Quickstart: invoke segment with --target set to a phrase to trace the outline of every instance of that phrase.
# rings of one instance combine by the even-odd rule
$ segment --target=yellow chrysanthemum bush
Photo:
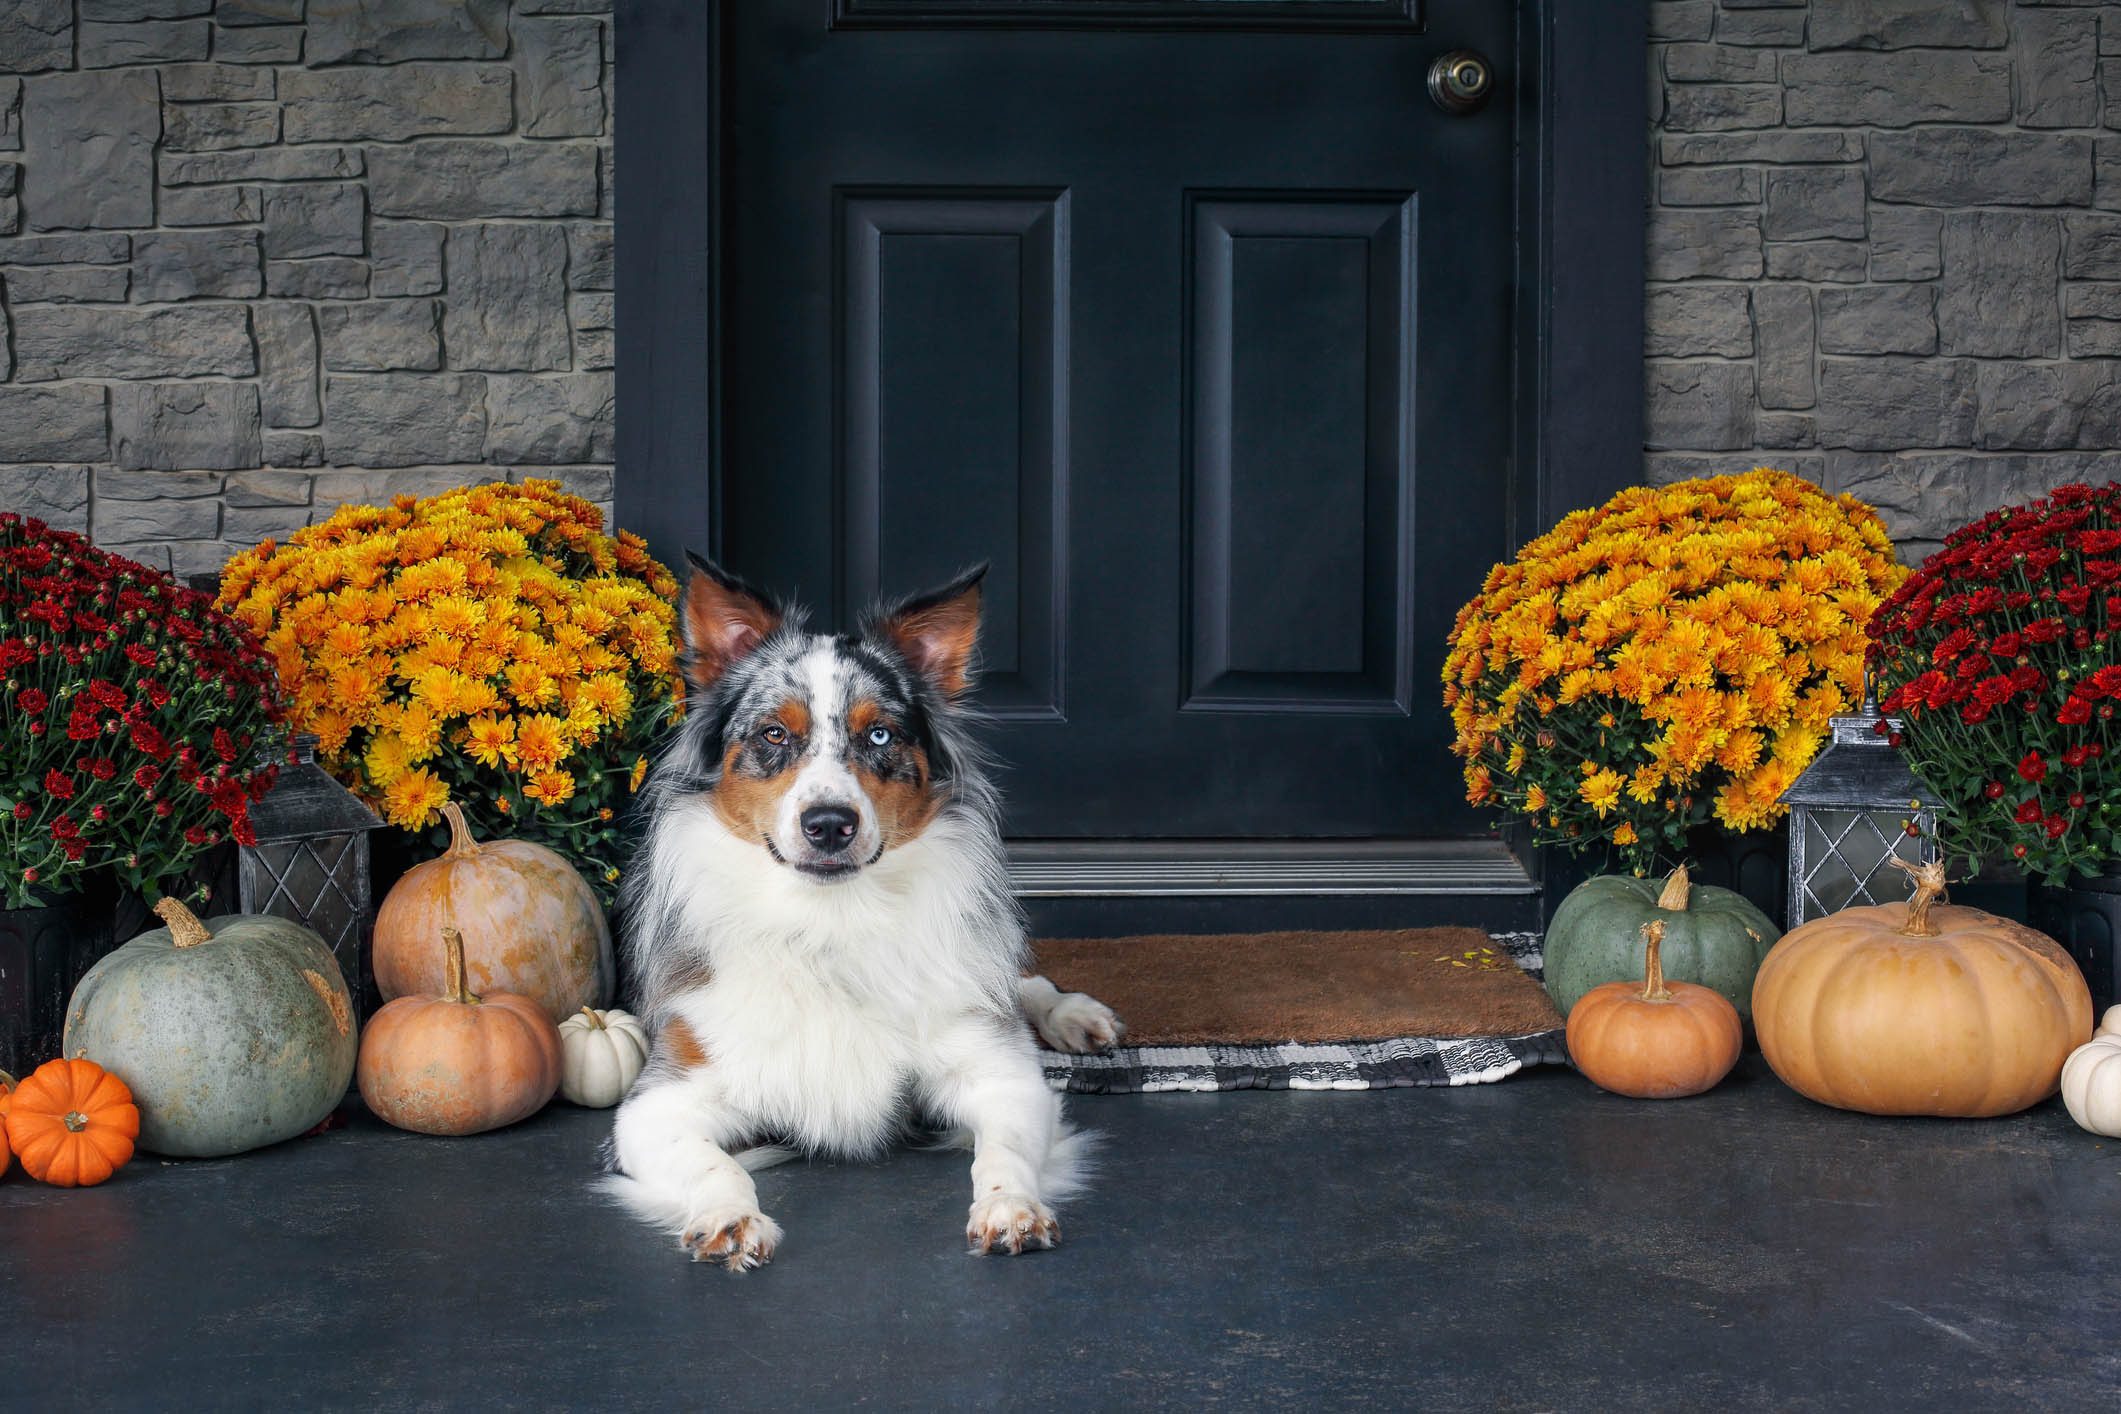
[[[1795,475],[1760,468],[1751,473],[1626,490],[1595,510],[1575,512],[1489,574],[1481,593],[1458,614],[1443,674],[1470,801],[1525,816],[1538,843],[1613,853],[1640,874],[1680,854],[1686,832],[1713,819],[1734,832],[1771,827],[1786,810],[1776,800],[1817,753],[1832,717],[1860,700],[1868,620],[1905,575],[1876,512],[1850,496],[1828,496]]]
[[[229,562],[220,593],[231,614],[259,635],[278,670],[294,727],[317,734],[321,760],[391,822],[445,844],[439,807],[455,799],[483,832],[535,840],[571,859],[608,903],[624,860],[618,816],[640,782],[651,746],[683,701],[674,691],[673,577],[630,532],[606,535],[597,508],[545,481],[475,486],[422,500],[402,495],[386,507],[348,506],[280,546],[269,540]]]

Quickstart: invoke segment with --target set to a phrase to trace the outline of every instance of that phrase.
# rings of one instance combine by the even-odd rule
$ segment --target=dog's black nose
[[[823,852],[836,853],[848,847],[858,827],[860,817],[852,808],[835,805],[821,805],[806,809],[799,818],[802,831],[812,846]]]

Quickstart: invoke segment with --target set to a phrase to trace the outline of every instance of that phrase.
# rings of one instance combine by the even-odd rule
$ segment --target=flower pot
[[[2077,878],[2064,887],[2036,886],[2030,890],[2028,923],[2061,944],[2082,970],[2092,995],[2094,1017],[2121,998],[2121,954],[2115,943],[2121,932],[2121,863],[2109,863],[2107,872],[2093,878]]]
[[[28,1075],[37,1065],[60,1056],[66,1007],[77,982],[93,964],[114,948],[113,900],[107,887],[63,895],[41,906],[0,910],[0,1068],[17,1076]]]
[[[1786,822],[1771,829],[1735,834],[1713,826],[1696,829],[1687,835],[1684,859],[1694,883],[1736,890],[1781,927],[1787,910],[1788,838]],[[1542,921],[1550,921],[1563,898],[1582,881],[1600,874],[1628,872],[1617,856],[1607,859],[1592,851],[1576,854],[1549,847],[1541,850],[1544,882]]]

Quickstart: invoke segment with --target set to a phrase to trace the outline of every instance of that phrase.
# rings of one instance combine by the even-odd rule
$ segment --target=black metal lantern
[[[1888,863],[1895,857],[1914,865],[1934,859],[1937,798],[1915,778],[1888,734],[1900,731],[1899,721],[1881,717],[1868,685],[1860,713],[1831,718],[1831,742],[1779,799],[1790,806],[1788,928],[1846,908],[1902,900],[1909,895],[1908,875]]]
[[[249,810],[258,843],[241,849],[238,865],[238,906],[244,914],[268,914],[294,920],[320,935],[338,960],[359,1015],[366,1016],[371,995],[369,949],[373,920],[369,833],[384,822],[314,761],[315,736],[303,734],[294,737],[293,761],[283,764],[275,786]]]

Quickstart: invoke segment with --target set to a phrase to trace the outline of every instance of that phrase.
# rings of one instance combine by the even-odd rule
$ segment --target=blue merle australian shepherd
[[[796,1152],[870,1156],[918,1124],[950,1132],[973,1150],[968,1241],[975,1252],[1052,1247],[1059,1235],[1051,1205],[1079,1184],[1082,1148],[1043,1079],[1030,1028],[1055,1047],[1079,1052],[1112,1045],[1121,1027],[1104,1005],[1024,973],[1024,926],[1008,885],[994,790],[966,733],[982,571],[869,616],[854,635],[809,633],[799,608],[780,606],[696,556],[680,611],[689,699],[684,725],[643,788],[648,831],[627,882],[625,939],[637,1001],[656,1037],[648,1066],[616,1114],[613,1187],[644,1218],[668,1228],[692,1257],[747,1270],[771,1260],[782,1231],[761,1209],[751,1172]]]

